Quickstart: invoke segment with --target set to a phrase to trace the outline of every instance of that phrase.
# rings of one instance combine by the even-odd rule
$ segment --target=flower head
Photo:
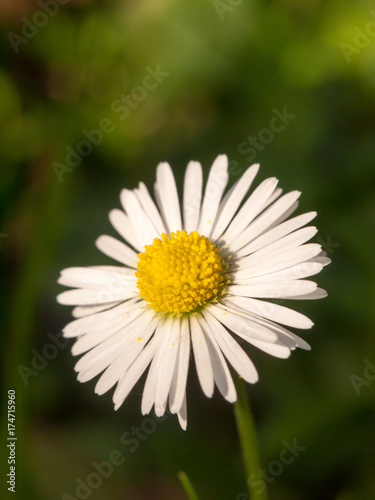
[[[172,170],[166,162],[157,167],[154,202],[144,184],[132,191],[124,189],[121,193],[122,210],[114,209],[109,214],[111,223],[126,243],[105,235],[98,238],[96,245],[105,254],[121,264],[117,266],[101,266],[68,268],[62,271],[58,283],[74,288],[60,294],[57,299],[61,304],[74,305],[73,315],[76,319],[63,328],[65,337],[77,337],[72,350],[74,355],[84,354],[77,363],[78,380],[85,382],[102,373],[96,385],[96,392],[101,395],[117,384],[113,399],[116,409],[120,407],[144,372],[149,367],[142,398],[142,413],[147,414],[154,408],[156,415],[163,416],[168,405],[172,413],[177,413],[181,426],[187,428],[186,387],[191,349],[194,354],[198,377],[204,394],[211,398],[215,385],[229,402],[236,401],[236,391],[227,364],[227,360],[241,377],[252,384],[258,380],[257,371],[244,349],[236,341],[237,337],[274,356],[286,359],[294,348],[309,349],[309,345],[284,326],[306,329],[313,323],[304,315],[284,306],[264,299],[317,299],[327,295],[312,281],[303,279],[318,273],[329,261],[317,243],[305,243],[316,234],[316,227],[306,226],[317,214],[312,212],[290,218],[297,207],[300,192],[294,191],[282,196],[275,178],[266,179],[246,198],[259,166],[250,166],[224,196],[228,178],[227,157],[221,154],[212,165],[202,199],[203,178],[201,164],[190,161],[185,174],[182,213]]]
[[[190,314],[198,311],[211,302],[218,299],[223,292],[227,274],[227,265],[224,258],[220,256],[218,248],[206,237],[195,231],[189,234],[185,231],[177,231],[176,234],[172,232],[169,238],[164,232],[160,239],[155,238],[153,244],[145,246],[145,252],[139,254],[138,271],[135,275],[138,279],[137,286],[140,291],[140,295],[152,308],[156,312],[174,315]]]

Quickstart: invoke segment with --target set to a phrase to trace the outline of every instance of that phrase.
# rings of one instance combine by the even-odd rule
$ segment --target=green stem
[[[259,482],[248,481],[252,474],[258,474],[258,470],[261,470],[261,465],[256,430],[246,389],[244,382],[236,374],[234,377],[237,391],[237,400],[234,406],[234,412],[242,453],[249,496],[251,500],[268,500],[266,485],[264,482],[264,488],[259,488]],[[253,482],[256,486],[252,486]]]
[[[182,471],[178,472],[178,477],[187,495],[190,500],[199,500],[199,498],[192,485],[187,475]]]

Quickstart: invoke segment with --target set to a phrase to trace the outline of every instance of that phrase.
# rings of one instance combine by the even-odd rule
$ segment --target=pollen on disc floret
[[[195,231],[189,234],[185,231],[171,232],[170,238],[163,232],[160,239],[156,237],[152,244],[145,246],[145,251],[139,254],[138,270],[136,275],[138,279],[137,284],[141,297],[158,313],[179,315],[200,310],[203,306],[219,297],[223,293],[227,278],[227,262],[219,253],[219,248],[206,237]]]

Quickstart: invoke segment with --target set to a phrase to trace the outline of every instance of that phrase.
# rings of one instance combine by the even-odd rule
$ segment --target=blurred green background
[[[187,472],[203,500],[247,500],[231,405],[216,394],[208,401],[200,390],[192,364],[188,384],[188,430],[184,433],[173,416],[160,423],[140,416],[141,383],[118,412],[114,412],[110,393],[100,398],[93,393],[95,381],[82,385],[75,380],[70,345],[47,347],[70,319],[70,309],[57,305],[55,297],[62,289],[55,282],[62,267],[112,263],[93,247],[96,237],[104,233],[115,235],[106,214],[119,205],[119,192],[123,187],[134,188],[141,179],[152,190],[157,162],[170,161],[181,189],[185,165],[192,159],[203,162],[205,174],[218,153],[226,153],[231,161],[231,184],[253,162],[261,162],[259,180],[276,175],[285,190],[302,190],[299,213],[317,209],[318,240],[334,262],[316,279],[329,293],[327,300],[295,303],[295,308],[313,318],[316,327],[302,335],[312,346],[312,352],[296,351],[287,362],[249,348],[260,375],[260,382],[248,388],[257,423],[264,466],[268,472],[270,496],[275,500],[365,500],[374,498],[375,388],[374,305],[375,137],[375,9],[372,1],[325,0],[257,0],[62,1],[0,0],[1,206],[0,244],[2,256],[3,390],[16,389],[17,459],[16,498],[36,500],[83,498],[101,499],[170,500],[186,498],[176,476],[181,469]],[[288,442],[304,448],[291,464],[275,465]],[[113,472],[95,484],[95,465],[109,460],[118,449]],[[277,123],[279,131],[269,131],[277,112],[293,115]],[[135,427],[141,427],[141,439],[127,440]],[[90,489],[76,491],[79,481],[92,484]],[[84,148],[85,133],[97,144]]]

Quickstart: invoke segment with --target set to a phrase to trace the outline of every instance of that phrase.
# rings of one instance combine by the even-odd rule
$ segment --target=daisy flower
[[[290,218],[297,207],[300,192],[294,191],[283,195],[276,178],[267,179],[247,195],[260,166],[250,166],[231,188],[224,194],[229,177],[227,156],[221,155],[213,162],[203,194],[203,175],[200,163],[191,161],[186,168],[181,209],[173,171],[167,162],[159,164],[156,171],[155,203],[144,184],[133,190],[122,189],[120,197],[123,210],[113,209],[108,218],[125,242],[104,234],[95,241],[99,250],[120,264],[115,266],[74,267],[62,270],[58,283],[73,288],[60,294],[57,299],[60,304],[75,306],[72,313],[75,319],[64,328],[64,336],[77,338],[72,350],[73,355],[83,355],[75,366],[79,381],[86,382],[101,374],[94,391],[101,395],[117,384],[113,397],[115,409],[120,407],[144,372],[149,367],[144,387],[141,408],[143,414],[147,414],[154,408],[156,416],[163,416],[168,405],[171,413],[176,414],[183,429],[187,426],[186,387],[190,358],[193,353],[198,377],[204,395],[212,397],[215,385],[227,401],[236,402],[236,391],[227,363],[247,382],[254,383],[258,380],[257,371],[244,349],[238,343],[239,338],[277,358],[287,358],[295,348],[310,349],[309,344],[284,327],[308,329],[314,324],[306,316],[268,299],[318,299],[327,295],[314,282],[305,278],[317,274],[329,261],[317,243],[305,243],[317,233],[316,227],[306,226],[317,214],[312,212]]]

